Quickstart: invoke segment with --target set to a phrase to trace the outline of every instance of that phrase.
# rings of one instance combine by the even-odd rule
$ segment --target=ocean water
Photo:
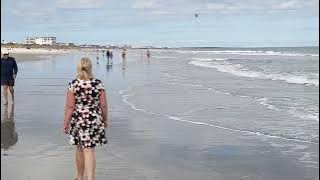
[[[318,146],[319,142],[319,47],[310,47],[285,48],[195,48],[168,50],[152,50],[153,66],[158,67],[149,72],[152,84],[140,87],[133,87],[123,94],[123,101],[129,105],[134,110],[153,115],[158,115],[171,120],[196,125],[211,127],[228,131],[237,132],[242,135],[256,136],[276,148],[285,147],[281,152],[286,155],[295,153],[301,163],[306,163],[305,167],[319,168],[319,152],[317,148],[310,150],[310,146]]]
[[[10,105],[7,113],[1,112],[6,125],[11,118],[11,124],[4,137],[10,137],[1,141],[5,143],[1,158],[3,163],[1,179],[57,179],[72,178],[72,168],[73,162],[72,149],[68,144],[67,137],[61,132],[65,95],[68,82],[74,78],[76,73],[76,64],[81,57],[87,56],[92,59],[94,76],[102,80],[106,88],[110,110],[110,126],[108,130],[109,145],[105,148],[97,150],[97,171],[99,179],[235,179],[296,179],[319,179],[319,47],[303,47],[299,48],[207,48],[169,49],[165,50],[155,49],[151,50],[151,59],[147,58],[144,50],[128,50],[126,60],[120,59],[120,51],[114,50],[114,61],[108,61],[101,53],[87,52],[72,54],[31,56],[36,61],[21,61],[28,57],[20,54],[16,56],[19,66],[19,75],[16,82],[16,103],[13,114]],[[38,174],[33,174],[34,170],[38,170]],[[20,173],[15,173],[18,166]]]
[[[266,115],[268,112],[286,114],[287,118],[268,119],[270,126],[261,125],[258,119],[253,119],[244,124],[244,128],[240,128],[235,124],[226,127],[233,127],[238,130],[246,130],[254,132],[259,129],[258,133],[285,138],[310,142],[315,143],[319,142],[318,136],[319,114],[319,51],[319,47],[302,47],[298,48],[222,48],[188,49],[164,52],[165,51],[156,51],[154,57],[168,61],[168,67],[172,62],[181,68],[167,73],[168,80],[173,81],[172,86],[177,85],[193,87],[206,88],[214,93],[219,93],[256,102],[258,106],[264,106]],[[222,124],[229,124],[225,122],[221,122]]]

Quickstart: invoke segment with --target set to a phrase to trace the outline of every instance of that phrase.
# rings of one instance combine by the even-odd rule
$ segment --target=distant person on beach
[[[146,54],[147,56],[147,58],[149,58],[151,57],[150,51],[148,49]]]
[[[110,51],[110,58],[112,61],[113,57],[113,51]]]
[[[4,51],[3,53],[3,57],[1,59],[1,86],[3,87],[4,105],[8,104],[8,88],[11,94],[12,103],[14,103],[14,87],[15,81],[18,71],[18,67],[16,62],[14,58],[9,56],[9,52],[8,51]]]
[[[106,54],[108,61],[110,58],[110,52],[111,51],[107,50]]]
[[[122,54],[122,58],[125,59],[126,57],[126,50],[127,49],[123,48],[121,54]]]
[[[102,145],[107,143],[105,132],[105,129],[108,125],[108,111],[107,100],[104,86],[100,80],[94,78],[92,74],[92,64],[90,58],[82,58],[79,63],[77,69],[77,78],[70,82],[68,87],[63,130],[66,133],[70,135],[70,144],[76,146],[76,153],[77,175],[76,180],[83,180],[84,173],[85,169],[89,180],[95,180],[95,175],[96,160],[95,157],[95,147],[98,145]]]

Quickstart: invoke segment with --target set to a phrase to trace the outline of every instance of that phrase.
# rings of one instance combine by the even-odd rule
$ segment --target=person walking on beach
[[[109,62],[110,59],[110,53],[109,48],[106,53],[106,55]]]
[[[125,59],[126,57],[126,50],[127,49],[123,48],[121,54],[122,52],[122,58]]]
[[[148,49],[146,54],[147,56],[147,58],[149,58],[151,57],[150,51]]]
[[[113,57],[113,51],[110,50],[110,58],[112,61]]]
[[[76,152],[75,152],[77,168],[77,173],[76,180],[83,180],[84,173],[85,169],[89,180],[95,180],[95,174],[96,161],[95,156],[95,147],[98,145],[102,145],[107,143],[105,132],[105,129],[108,125],[108,108],[106,95],[104,86],[100,80],[94,78],[92,74],[92,64],[90,58],[82,58],[79,63],[77,69],[77,78],[70,82],[68,87],[64,121],[63,130],[66,133],[70,135],[70,144],[76,146]]]
[[[18,71],[18,67],[16,62],[14,58],[13,57],[9,57],[9,53],[8,51],[4,51],[3,53],[3,57],[1,59],[1,86],[3,87],[4,105],[7,105],[8,103],[8,89],[10,90],[12,103],[14,104],[14,87],[15,81]]]

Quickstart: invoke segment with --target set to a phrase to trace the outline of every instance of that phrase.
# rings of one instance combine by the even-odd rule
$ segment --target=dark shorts
[[[7,80],[1,80],[1,86],[14,86],[15,82],[14,79],[11,79]]]

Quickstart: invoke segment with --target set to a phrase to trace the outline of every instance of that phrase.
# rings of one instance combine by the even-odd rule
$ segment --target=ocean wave
[[[251,98],[256,100],[259,101],[259,105],[260,104],[267,107],[267,108],[272,110],[286,112],[290,114],[294,117],[296,117],[305,120],[314,120],[319,122],[319,113],[315,111],[316,107],[310,107],[306,109],[300,109],[296,107],[305,107],[306,105],[302,103],[298,103],[290,104],[290,100],[283,106],[278,106],[272,103],[268,98],[262,97],[256,97],[244,95],[235,94],[227,92],[224,92],[211,87],[206,87],[205,85],[199,84],[182,83],[174,82],[164,82],[165,84],[174,85],[184,86],[195,87],[201,87],[208,90],[218,94],[221,94],[235,96],[243,98]],[[285,101],[280,101],[283,102]]]
[[[178,85],[185,86],[198,87],[203,87],[203,85],[195,84],[179,83],[174,83],[168,82],[165,84],[174,85]]]
[[[162,114],[151,112],[145,109],[143,109],[136,107],[133,103],[128,100],[129,97],[133,96],[133,94],[122,94],[122,101],[127,104],[134,110],[142,112],[147,114],[166,117],[172,120],[184,122],[193,124],[200,125],[208,126],[217,128],[230,131],[242,133],[259,136],[264,136],[264,137],[280,139],[290,141],[308,143],[314,144],[318,144],[318,143],[317,139],[308,140],[297,138],[299,137],[292,137],[285,135],[278,135],[280,134],[275,135],[270,133],[257,131],[245,130],[227,127],[222,126],[204,122],[187,120],[180,117],[175,116],[171,115]],[[129,91],[128,89],[126,92]]]
[[[177,59],[177,57],[171,56],[152,56],[153,58],[160,59]]]
[[[238,76],[254,78],[272,80],[279,80],[284,81],[289,83],[298,84],[310,85],[319,86],[319,79],[314,79],[312,75],[304,74],[297,75],[293,74],[276,73],[270,74],[266,74],[262,72],[254,71],[250,70],[239,64],[233,64],[228,62],[222,61],[224,62],[212,62],[196,61],[192,61],[188,63],[190,64],[202,67],[213,68],[221,72],[223,72],[231,74]]]
[[[201,61],[206,61],[204,62],[208,61],[212,61],[214,59],[210,58],[191,58],[192,60]]]
[[[274,135],[270,133],[257,131],[245,130],[228,127],[226,127],[209,123],[198,121],[194,121],[183,119],[183,118],[171,115],[163,114],[156,113],[148,111],[149,110],[139,108],[127,99],[134,94],[124,94],[126,95],[122,95],[122,101],[127,104],[131,107],[131,109],[142,112],[148,114],[153,115],[166,117],[171,120],[183,122],[198,125],[202,125],[216,128],[225,130],[230,131],[247,134],[258,136],[262,136],[270,138],[280,139],[288,141],[301,142],[303,143],[318,144],[318,141],[314,139],[310,140],[301,139],[297,137],[292,137],[284,135]]]
[[[229,59],[221,58],[191,58],[192,60],[201,61],[206,61],[204,62],[209,61],[214,61],[212,60],[221,61],[225,61]]]
[[[317,54],[306,54],[290,52],[269,51],[249,50],[223,50],[205,51],[186,51],[180,50],[175,52],[182,54],[207,54],[214,55],[221,54],[226,55],[230,54],[237,55],[244,55],[265,56],[308,56],[319,57],[319,55]]]
[[[188,78],[179,76],[172,75],[168,73],[165,73],[162,75],[168,78],[178,79],[182,80],[186,80]]]
[[[179,117],[168,115],[163,115],[165,116],[172,120],[184,122],[199,125],[201,125],[213,127],[220,129],[236,132],[242,133],[259,136],[262,136],[270,138],[280,139],[290,141],[308,143],[315,144],[319,144],[317,140],[306,140],[295,137],[291,137],[286,135],[278,135],[280,134],[275,135],[267,132],[256,131],[244,130],[227,127],[222,126],[213,124],[211,123],[206,123],[204,122],[187,120]]]
[[[277,107],[273,105],[268,103],[268,98],[261,98],[257,100],[260,101],[261,106],[262,105],[267,106],[267,108],[277,111],[281,111],[282,110]]]
[[[300,111],[296,110],[296,108],[292,108],[294,109],[287,111],[295,117],[302,118],[300,119],[314,120],[319,122],[319,113],[311,114],[307,114]]]
[[[319,122],[319,113],[313,111],[316,109],[314,106],[313,110],[306,110],[306,108],[300,109],[297,107],[303,107],[307,106],[300,103],[296,103],[295,102],[296,106],[290,106],[292,105],[288,103],[287,102],[285,106],[281,107],[275,105],[267,98],[256,98],[259,102],[260,100],[260,104],[266,106],[267,106],[268,109],[273,109],[271,110],[286,112],[290,114],[295,117],[305,120],[313,120]]]

